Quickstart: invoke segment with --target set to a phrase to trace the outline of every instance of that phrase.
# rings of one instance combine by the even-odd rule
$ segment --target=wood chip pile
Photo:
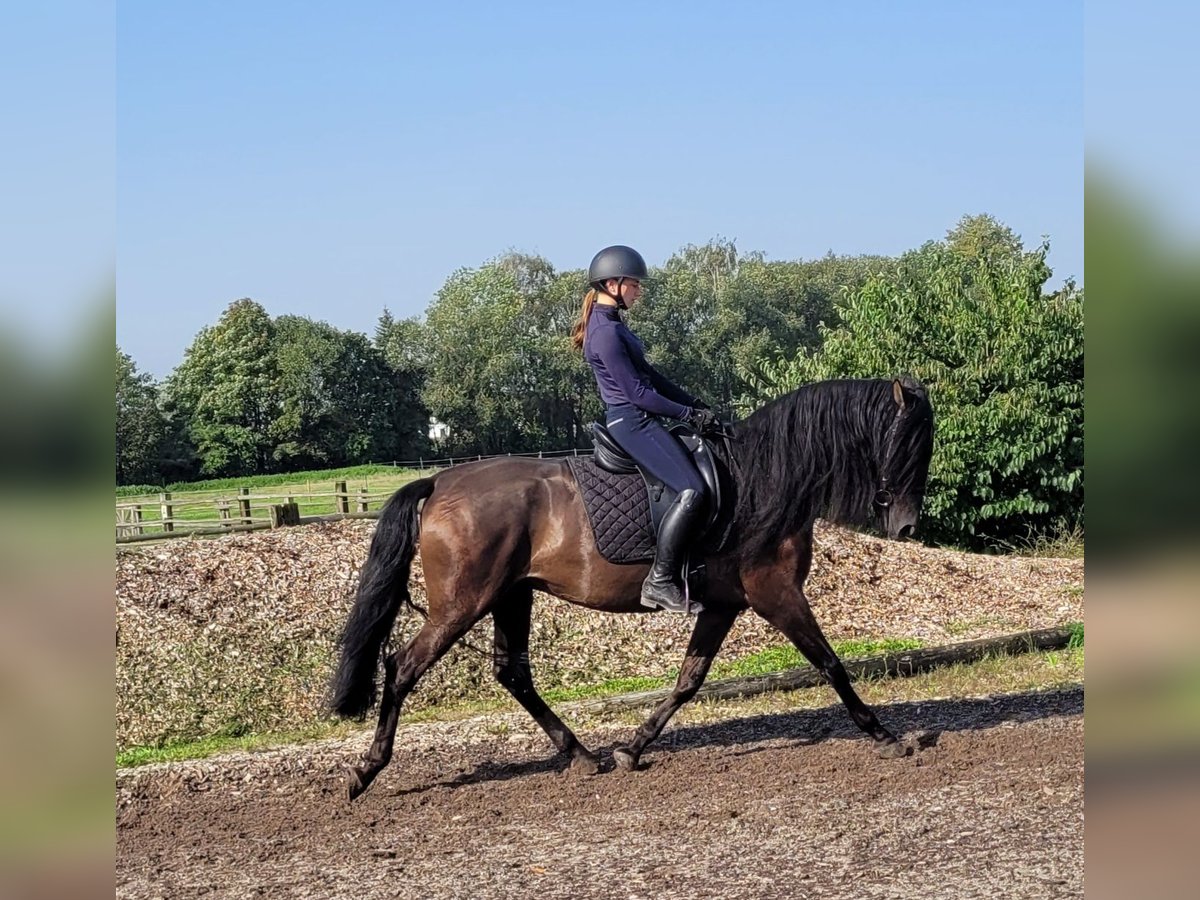
[[[116,561],[116,749],[220,734],[305,728],[321,720],[336,638],[348,612],[375,523],[346,521],[203,540],[184,540],[118,550]],[[1083,561],[973,555],[885,541],[831,527],[821,527],[807,593],[829,639],[913,637],[944,644],[1083,619]],[[539,595],[535,611],[532,662],[540,687],[568,687],[635,675],[662,676],[680,665],[693,620],[676,615],[620,616],[597,614]],[[491,699],[504,695],[491,676],[490,659],[459,645],[426,675],[405,707],[410,711],[450,701]],[[740,618],[721,656],[732,660],[784,643],[780,634],[750,613]],[[402,612],[393,641],[404,641],[421,625],[417,615]],[[490,651],[491,623],[485,618],[466,639],[476,647]],[[413,600],[424,605],[424,587],[419,558],[414,562]]]

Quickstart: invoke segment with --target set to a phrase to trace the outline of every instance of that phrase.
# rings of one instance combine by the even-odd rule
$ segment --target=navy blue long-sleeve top
[[[631,404],[655,415],[684,418],[699,401],[658,373],[645,358],[644,346],[623,322],[616,307],[596,303],[593,307],[587,324],[583,350],[585,358],[594,372],[602,400],[608,407]]]

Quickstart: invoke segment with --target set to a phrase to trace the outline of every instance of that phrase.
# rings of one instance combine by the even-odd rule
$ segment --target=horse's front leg
[[[616,748],[613,753],[617,766],[625,770],[635,769],[646,746],[655,739],[678,709],[694,696],[706,677],[711,665],[734,621],[744,607],[706,607],[699,615],[674,689],[638,729],[633,740],[627,745]]]
[[[803,583],[808,572],[811,550],[810,543],[798,539],[794,545],[784,544],[775,559],[743,574],[742,578],[746,591],[746,599],[752,609],[781,631],[831,684],[857,726],[873,738],[881,756],[887,758],[906,756],[913,751],[882,725],[874,712],[857,694],[841,661],[824,636],[812,612],[803,590]]]

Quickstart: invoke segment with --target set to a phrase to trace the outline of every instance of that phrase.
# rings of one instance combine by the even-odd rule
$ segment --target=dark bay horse
[[[350,777],[349,798],[359,796],[390,761],[401,705],[426,670],[489,612],[494,620],[494,676],[535,719],[575,769],[594,774],[600,763],[536,693],[528,655],[534,589],[601,612],[647,612],[638,599],[649,563],[616,565],[599,556],[574,479],[565,461],[501,458],[461,465],[406,485],[389,500],[381,515],[361,574],[357,596],[340,641],[341,659],[332,684],[331,708],[342,717],[363,717],[375,703],[378,659],[401,607],[410,600],[407,581],[418,540],[427,587],[428,619],[407,645],[384,659],[383,693],[374,741]],[[922,504],[933,443],[933,415],[925,388],[911,379],[830,381],[808,385],[772,401],[735,427],[726,463],[734,486],[734,520],[725,549],[709,558],[703,603],[673,692],[651,714],[628,744],[613,751],[617,766],[631,770],[674,713],[697,692],[736,617],[749,608],[778,628],[831,683],[856,724],[874,740],[882,756],[901,756],[910,752],[857,695],[840,660],[821,632],[802,589],[811,565],[813,521],[818,517],[850,527],[875,527],[895,540],[913,533]]]

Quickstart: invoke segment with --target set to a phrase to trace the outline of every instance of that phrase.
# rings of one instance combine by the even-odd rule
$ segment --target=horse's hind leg
[[[478,617],[447,624],[436,624],[428,621],[404,648],[389,655],[385,660],[384,690],[380,705],[379,721],[373,741],[359,766],[351,772],[348,788],[349,799],[353,800],[364,791],[391,759],[396,731],[402,704],[426,670],[438,660],[477,621]]]
[[[598,760],[548,706],[537,692],[534,684],[528,655],[532,608],[532,589],[523,585],[512,588],[493,610],[495,637],[493,670],[496,678],[534,719],[546,733],[559,751],[570,756],[572,770],[593,775],[598,769]]]
[[[712,663],[741,608],[706,607],[698,617],[676,684],[671,693],[639,728],[630,744],[614,749],[614,759],[619,767],[626,770],[635,769],[645,747],[655,739],[678,709],[694,696],[706,677]]]

